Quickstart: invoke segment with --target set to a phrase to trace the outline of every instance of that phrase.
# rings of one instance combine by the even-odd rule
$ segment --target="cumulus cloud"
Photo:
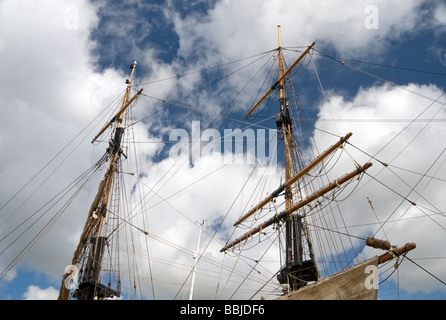
[[[419,15],[418,7],[422,4],[417,1],[407,1],[403,4],[393,1],[375,1],[371,6],[369,1],[357,1],[353,3],[346,1],[323,2],[303,1],[271,1],[265,2],[247,1],[241,2],[223,1],[217,3],[206,18],[191,16],[184,19],[174,18],[176,29],[180,37],[181,47],[179,53],[187,56],[196,55],[202,56],[210,54],[210,59],[222,57],[228,60],[240,57],[241,49],[253,54],[271,49],[277,42],[277,35],[275,26],[280,23],[283,27],[283,45],[288,46],[297,46],[308,45],[315,41],[320,44],[334,47],[339,53],[343,54],[355,52],[356,56],[362,53],[366,54],[382,52],[391,40],[396,40],[403,34],[412,30],[423,17]],[[376,21],[372,22],[374,16]],[[393,9],[398,6],[398,10]]]
[[[440,1],[437,3],[437,7],[435,8],[434,15],[435,18],[437,23],[440,25],[446,25],[446,4],[444,1]]]
[[[56,299],[59,293],[59,290],[58,290],[53,287],[49,287],[45,289],[43,289],[38,286],[37,286],[32,285],[27,288],[27,291],[23,294],[23,298],[26,300],[52,300]]]

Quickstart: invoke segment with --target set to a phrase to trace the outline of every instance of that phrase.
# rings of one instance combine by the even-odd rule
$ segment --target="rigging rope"
[[[334,57],[324,53],[316,49],[313,50],[317,52],[320,54],[320,55],[326,57],[335,61],[342,64],[344,60],[345,61],[349,61],[356,62],[363,64],[367,64],[381,67],[397,69],[407,71],[422,73],[436,75],[442,76],[446,76],[446,73],[436,72],[430,71],[411,68],[381,64],[355,59],[344,58],[340,57]]]
[[[138,86],[141,86],[170,80],[175,80],[180,78],[198,73],[202,73],[202,72],[227,66],[238,62],[250,59],[260,56],[264,56],[271,53],[276,51],[276,49],[273,49],[268,51],[258,54],[246,57],[236,60],[218,65],[204,68],[194,71],[188,72],[174,76],[165,78],[163,79],[154,80],[149,82],[138,84]],[[259,61],[262,57],[259,59],[255,61]]]
[[[0,280],[2,280],[16,265],[23,257],[37,242],[40,239],[45,235],[76,197],[98,169],[98,166],[94,165],[71,183],[45,204],[37,210],[29,217],[17,227],[0,240],[3,241],[26,222],[54,200],[57,201],[53,204],[45,211],[21,233],[7,246],[0,253],[0,255],[4,253],[28,231],[42,218],[59,202],[90,172],[90,175],[75,192],[49,220],[44,226],[17,255],[0,274]],[[58,199],[56,198],[62,196]]]

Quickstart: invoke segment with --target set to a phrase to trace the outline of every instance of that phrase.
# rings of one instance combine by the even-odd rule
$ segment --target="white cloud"
[[[32,285],[27,288],[27,291],[23,294],[23,298],[26,300],[56,300],[59,294],[59,290],[58,290],[53,287],[49,287],[45,289],[43,289],[38,286],[37,286]]]
[[[376,29],[370,29],[365,26],[365,22],[371,14],[366,8],[370,6],[370,1],[322,1],[318,2],[310,1],[240,1],[219,1],[206,18],[192,16],[182,20],[175,19],[177,32],[180,36],[181,48],[179,53],[186,56],[199,55],[214,59],[223,57],[226,61],[249,54],[265,51],[275,47],[277,43],[277,36],[276,25],[281,23],[282,29],[283,45],[291,47],[309,45],[315,40],[319,46],[332,46],[340,53],[368,54],[381,52],[388,45],[390,40],[396,40],[403,34],[412,30],[417,23],[423,18],[416,9],[422,4],[418,1],[407,1],[403,3],[396,1],[374,1],[374,9],[379,18],[379,24]]]
[[[439,1],[437,4],[437,6],[434,12],[434,16],[436,20],[439,25],[446,25],[446,3],[443,1]]]

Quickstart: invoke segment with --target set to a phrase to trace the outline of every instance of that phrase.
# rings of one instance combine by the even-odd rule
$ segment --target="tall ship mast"
[[[115,115],[94,138],[91,143],[95,142],[108,128],[113,126],[112,133],[107,150],[100,162],[108,163],[108,168],[104,175],[90,209],[78,244],[72,259],[72,263],[68,268],[62,280],[58,300],[65,300],[69,298],[70,287],[73,279],[77,285],[71,297],[81,300],[90,300],[111,298],[120,296],[120,274],[113,271],[113,264],[119,264],[118,257],[110,255],[106,257],[106,248],[110,246],[110,236],[118,226],[117,217],[110,217],[110,206],[114,205],[112,201],[120,201],[112,197],[116,195],[115,185],[116,176],[121,170],[121,158],[126,156],[121,146],[125,128],[123,126],[123,117],[126,110],[139,95],[142,89],[131,98],[129,96],[136,65],[136,61],[129,67],[132,69],[130,78],[126,81],[127,85],[120,110]],[[104,284],[102,275],[104,271],[104,261],[108,261],[108,282]]]
[[[284,145],[284,158],[285,182],[274,191],[235,222],[235,227],[280,195],[284,195],[285,203],[285,209],[233,241],[229,242],[220,250],[224,252],[238,245],[273,225],[284,224],[285,233],[284,247],[285,255],[284,263],[277,275],[278,283],[287,285],[286,293],[281,299],[377,299],[377,279],[371,280],[364,271],[369,265],[376,266],[381,263],[411,250],[417,246],[413,243],[407,244],[401,248],[391,246],[387,241],[371,238],[367,238],[367,245],[385,250],[394,250],[384,254],[380,257],[375,257],[362,266],[358,273],[357,266],[332,277],[328,280],[322,281],[313,249],[311,238],[308,232],[309,226],[306,220],[306,206],[316,202],[327,193],[359,176],[372,166],[370,162],[358,166],[351,172],[309,195],[305,195],[301,181],[302,177],[337,149],[341,148],[353,133],[348,133],[335,144],[304,166],[304,160],[299,155],[293,133],[293,123],[287,95],[287,78],[293,69],[310,51],[316,43],[312,43],[288,69],[284,69],[280,24],[278,27],[278,47],[277,52],[279,71],[279,78],[274,84],[248,112],[246,118],[275,90],[279,90],[279,110],[277,124],[277,128]]]

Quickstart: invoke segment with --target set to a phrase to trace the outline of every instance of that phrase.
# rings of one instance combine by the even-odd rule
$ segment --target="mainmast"
[[[285,220],[285,263],[280,272],[278,277],[279,283],[288,283],[290,290],[295,290],[306,284],[307,281],[313,281],[318,280],[319,274],[314,260],[310,240],[307,236],[307,242],[310,252],[311,259],[304,262],[303,247],[304,242],[303,239],[303,217],[296,213],[287,216]],[[278,25],[278,50],[279,72],[279,96],[280,108],[278,126],[283,138],[284,143],[285,163],[285,181],[289,181],[293,175],[293,168],[297,168],[298,159],[294,159],[292,154],[293,144],[293,133],[292,120],[290,112],[289,100],[285,93],[285,81],[284,72],[283,49],[281,45],[281,34],[280,25]],[[287,211],[293,206],[293,192],[292,185],[285,187],[285,210]],[[297,188],[298,195],[301,191]]]
[[[142,89],[129,101],[129,96],[136,65],[136,61],[129,67],[132,69],[130,79],[126,81],[127,86],[121,108],[117,114],[110,120],[92,141],[92,143],[109,127],[115,123],[113,138],[109,140],[109,146],[107,149],[107,157],[109,160],[109,166],[99,186],[98,191],[89,210],[88,216],[77,247],[72,258],[72,265],[68,268],[69,272],[64,275],[62,282],[58,299],[63,300],[68,299],[70,285],[69,281],[73,275],[76,275],[80,261],[83,258],[85,262],[79,272],[79,279],[74,279],[79,285],[73,293],[73,297],[82,300],[86,300],[101,299],[120,295],[119,283],[116,289],[101,283],[101,266],[105,247],[109,244],[107,237],[103,232],[104,223],[107,215],[107,207],[110,201],[110,196],[112,189],[113,182],[121,156],[124,154],[121,148],[121,143],[125,129],[122,125],[124,112],[137,96],[141,93]]]
[[[293,124],[290,112],[289,101],[286,94],[286,84],[287,78],[292,69],[306,56],[316,43],[313,42],[288,69],[284,69],[283,49],[281,45],[281,38],[280,25],[278,25],[278,46],[279,78],[274,84],[252,108],[248,112],[245,117],[246,118],[257,108],[264,99],[276,89],[279,89],[279,100],[280,106],[279,117],[276,121],[279,135],[284,141],[285,178],[286,182],[258,205],[252,209],[234,224],[237,225],[274,198],[280,193],[284,191],[285,197],[285,211],[275,216],[266,222],[227,245],[220,251],[225,251],[256,233],[274,223],[285,221],[285,247],[286,253],[285,262],[278,274],[278,281],[283,284],[287,283],[292,291],[304,285],[309,281],[314,281],[319,279],[319,272],[314,261],[311,243],[309,238],[305,231],[303,224],[303,215],[294,212],[304,206],[296,207],[293,200],[293,196],[300,196],[296,199],[299,204],[305,202],[299,201],[302,197],[299,188],[294,188],[294,183],[306,173],[313,166],[342,144],[343,140],[335,147],[325,153],[309,166],[296,175],[299,166],[299,162],[293,150],[295,146],[293,138]],[[310,260],[304,261],[304,237],[309,251]]]
[[[221,251],[225,251],[269,226],[284,221],[285,229],[285,260],[277,276],[278,280],[281,284],[288,284],[290,290],[295,290],[306,285],[310,281],[317,281],[320,276],[316,264],[310,239],[305,227],[305,206],[319,197],[364,171],[372,165],[368,163],[304,199],[301,191],[297,183],[301,178],[326,157],[340,147],[351,136],[350,132],[337,143],[311,162],[304,169],[295,150],[295,142],[293,136],[293,121],[291,115],[286,83],[291,70],[308,54],[315,44],[314,41],[287,70],[284,66],[283,49],[281,45],[281,33],[279,24],[278,29],[278,48],[279,78],[257,103],[250,109],[245,118],[249,116],[272,91],[279,89],[279,115],[277,121],[278,132],[284,143],[285,181],[279,188],[244,215],[234,224],[237,225],[283,192],[285,196],[285,210],[225,246]]]
[[[304,161],[299,158],[293,134],[293,121],[287,96],[287,84],[288,76],[293,68],[297,65],[314,46],[314,41],[290,67],[285,70],[281,41],[280,24],[278,30],[278,48],[279,78],[273,85],[247,113],[245,119],[275,90],[279,90],[279,112],[277,122],[278,134],[284,142],[285,182],[239,218],[233,225],[237,227],[256,212],[260,210],[277,197],[285,194],[285,209],[258,225],[234,240],[227,242],[220,252],[225,252],[233,248],[237,245],[243,246],[246,241],[258,233],[262,233],[267,228],[273,225],[285,226],[285,260],[277,275],[277,280],[282,284],[288,284],[289,294],[286,298],[293,299],[313,297],[344,297],[357,299],[362,298],[376,296],[376,290],[366,293],[362,291],[372,289],[363,283],[364,272],[352,282],[342,281],[343,278],[331,278],[330,282],[317,281],[321,278],[316,262],[310,237],[307,231],[306,212],[306,207],[342,185],[361,175],[373,164],[369,162],[361,166],[357,165],[354,170],[318,190],[311,193],[301,190],[301,179],[331,154],[343,146],[353,133],[348,133],[337,142],[311,161],[304,168]],[[366,266],[383,263],[408,252],[417,246],[413,243],[409,243],[402,247],[392,246],[386,241],[371,238],[366,241],[367,246],[387,250],[388,252],[376,258],[371,259]],[[313,286],[308,286],[308,282],[323,283],[323,285]]]

